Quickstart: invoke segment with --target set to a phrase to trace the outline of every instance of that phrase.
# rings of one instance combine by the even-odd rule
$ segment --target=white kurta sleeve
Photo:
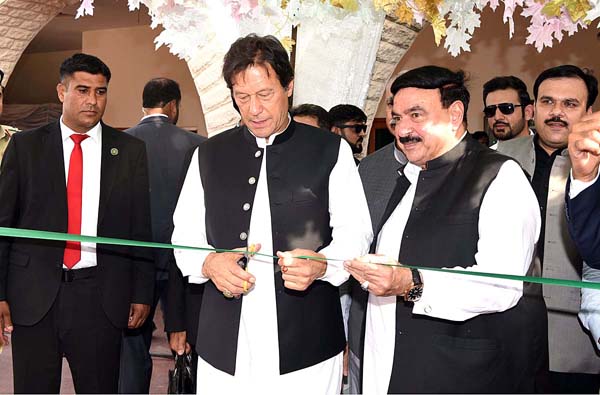
[[[596,340],[595,345],[600,350],[600,290],[583,288],[581,291],[581,309],[580,307],[579,317],[583,325],[592,333],[592,337]],[[584,261],[582,275],[583,281],[594,282],[600,282],[600,270],[589,267]]]
[[[346,141],[341,140],[337,162],[330,175],[328,190],[329,190],[329,203],[330,225],[332,229],[332,242],[319,252],[329,258],[342,259],[350,259],[367,254],[373,237],[370,216],[363,188],[350,147]],[[320,280],[328,281],[337,287],[349,278],[349,274],[343,267],[343,261],[328,260],[325,274]]]
[[[198,156],[198,149],[196,149],[191,160],[177,204],[173,217],[174,229],[172,236],[172,244],[176,245],[208,248],[212,248],[207,241],[205,223],[204,191],[200,176]],[[176,262],[184,277],[189,275],[189,283],[203,283],[209,280],[201,274],[205,258],[211,253],[199,250],[173,249]]]
[[[516,162],[509,160],[502,165],[494,181],[490,185],[481,204],[478,227],[479,237],[475,258],[476,264],[468,268],[456,267],[451,269],[463,271],[473,271],[519,275],[526,274],[535,251],[535,245],[539,237],[541,220],[537,199],[524,173]],[[523,282],[490,278],[436,272],[422,270],[424,288],[422,298],[414,304],[413,313],[457,321],[463,321],[484,313],[502,312],[516,305],[522,295]]]

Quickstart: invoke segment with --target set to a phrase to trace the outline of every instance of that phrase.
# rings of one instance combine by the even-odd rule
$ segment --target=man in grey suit
[[[190,161],[193,150],[204,141],[204,137],[177,127],[181,94],[178,83],[165,78],[154,78],[146,84],[143,91],[143,110],[145,115],[138,124],[126,132],[146,142],[148,158],[153,242],[170,243],[173,226],[172,218],[183,180]],[[145,324],[137,330],[131,330],[125,333],[122,346],[119,386],[119,393],[148,393],[152,371],[152,362],[149,352],[152,335],[154,311],[160,298],[164,301],[168,288],[181,289],[170,285],[172,281],[179,282],[183,281],[175,267],[173,251],[169,249],[154,249],[156,272],[156,291],[151,313]],[[170,290],[167,304],[161,303],[165,317],[165,328],[170,334],[170,340],[172,347],[181,354],[185,351],[186,335],[185,313],[189,306],[180,306],[187,299],[183,296],[173,296]]]
[[[359,171],[367,201],[374,232],[377,228],[396,184],[396,180],[400,177],[399,169],[407,163],[407,159],[394,141],[367,156],[360,162]],[[364,322],[368,293],[364,292],[356,280],[350,277],[352,303],[350,309],[348,328],[348,375],[349,393],[361,393],[361,361],[363,350],[361,341],[364,337]],[[384,94],[386,102],[386,124],[390,133],[393,133],[392,113],[393,95],[390,89],[392,84],[399,75],[394,75],[389,80]]]
[[[537,135],[499,142],[497,150],[517,160],[529,176],[540,205],[542,217],[542,225],[535,261],[530,270],[532,275],[575,280],[581,280],[582,261],[568,232],[564,206],[564,190],[571,168],[571,162],[567,149],[568,138],[574,124],[591,111],[598,92],[597,79],[574,65],[562,65],[545,70],[539,75],[534,84],[535,113],[534,118]],[[547,334],[549,354],[549,383],[541,383],[539,390],[556,393],[597,393],[599,388],[600,359],[595,347],[595,342],[583,328],[577,317],[581,298],[579,289],[548,286],[543,286],[543,298],[548,309],[547,320]],[[526,297],[542,293],[542,288],[534,284],[527,284],[523,291]],[[532,323],[532,329],[540,330],[539,324],[546,318],[544,314]]]

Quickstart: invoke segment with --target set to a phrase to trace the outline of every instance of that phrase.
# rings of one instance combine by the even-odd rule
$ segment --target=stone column
[[[368,117],[368,123],[371,124],[373,120],[385,90],[385,86],[399,62],[415,40],[422,28],[417,26],[403,24],[398,22],[395,18],[386,17],[377,52],[375,65],[374,64],[364,109]],[[368,144],[364,144],[363,151],[365,155]],[[369,141],[369,136],[367,135],[364,141]]]

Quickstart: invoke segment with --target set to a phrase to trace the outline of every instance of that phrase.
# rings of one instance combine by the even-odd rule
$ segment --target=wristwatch
[[[423,284],[421,276],[418,270],[413,268],[411,269],[412,279],[412,285],[404,294],[404,300],[408,302],[414,302],[418,301],[421,297],[423,292]]]

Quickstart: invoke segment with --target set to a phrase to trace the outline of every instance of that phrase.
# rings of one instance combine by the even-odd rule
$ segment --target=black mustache
[[[552,118],[545,120],[545,124],[554,123],[559,123],[566,127],[568,126],[568,123],[560,118],[561,117],[552,117]]]
[[[421,142],[422,140],[420,137],[416,136],[408,135],[410,136],[400,137],[398,138],[399,142],[403,144],[411,142]]]
[[[504,122],[498,121],[494,123],[493,126],[493,127],[497,127],[495,126],[499,125],[509,126],[509,124]]]

